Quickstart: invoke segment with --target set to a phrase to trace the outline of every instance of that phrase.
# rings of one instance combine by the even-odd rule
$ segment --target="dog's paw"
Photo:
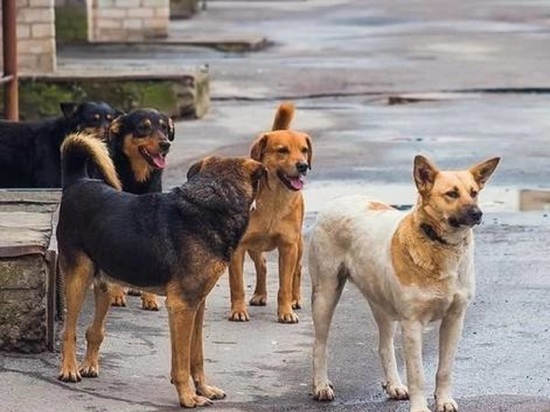
[[[143,293],[141,297],[142,303],[142,309],[145,310],[153,311],[157,311],[159,310],[159,306],[156,295],[155,294],[147,293]]]
[[[132,289],[128,289],[127,294],[131,296],[142,296],[142,292],[140,290]]]
[[[213,400],[217,400],[225,398],[226,396],[225,392],[219,388],[218,388],[214,386],[204,384],[202,385],[197,385],[196,388],[197,394],[200,395],[207,397],[209,399]]]
[[[267,302],[267,296],[265,295],[258,294],[254,294],[252,298],[250,299],[249,304],[252,306],[266,306]]]
[[[113,294],[115,293],[111,294],[111,306],[121,307],[125,307],[127,305],[126,298],[124,294],[125,293],[119,294]]]
[[[319,401],[327,402],[328,401],[333,401],[335,398],[335,394],[333,388],[333,386],[330,381],[325,381],[314,385],[313,392],[313,399]]]
[[[296,299],[292,301],[292,308],[296,310],[297,309],[301,309],[302,307],[301,299]]]
[[[451,396],[447,396],[445,397],[436,397],[436,408],[437,412],[457,412],[458,410],[458,405]]]
[[[408,390],[406,386],[400,383],[395,383],[385,382],[381,384],[383,388],[390,399],[403,400],[407,400],[409,397]]]
[[[297,314],[293,311],[289,311],[291,312],[279,312],[278,315],[278,322],[283,323],[297,323],[299,322],[299,318]]]
[[[80,376],[90,378],[94,378],[98,377],[99,373],[99,366],[97,361],[90,361],[84,360],[80,366],[79,370]]]
[[[195,395],[184,396],[180,396],[179,402],[182,407],[191,408],[202,406],[206,406],[214,404],[211,400],[206,397],[194,394]]]
[[[229,318],[230,321],[235,321],[240,322],[249,321],[250,319],[249,315],[246,309],[242,309],[238,310],[239,309],[232,309]]]
[[[65,362],[62,366],[58,375],[58,379],[64,382],[80,382],[82,378],[79,372],[77,367],[76,362]]]

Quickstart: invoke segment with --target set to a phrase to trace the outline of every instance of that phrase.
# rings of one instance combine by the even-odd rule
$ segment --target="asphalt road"
[[[266,35],[273,46],[255,53],[231,54],[202,49],[172,47],[117,51],[97,49],[88,55],[60,55],[60,66],[103,64],[177,66],[209,63],[212,76],[212,108],[203,120],[177,123],[177,134],[165,176],[166,188],[180,184],[190,163],[207,154],[245,155],[255,135],[269,128],[276,105],[284,98],[294,98],[298,107],[294,126],[311,134],[314,142],[314,164],[305,193],[307,214],[305,234],[307,239],[315,215],[328,199],[344,194],[365,193],[394,204],[409,205],[414,202],[411,173],[413,155],[423,153],[445,168],[462,168],[492,155],[502,155],[502,162],[480,199],[486,213],[484,223],[476,229],[477,295],[469,311],[456,362],[454,393],[462,411],[550,412],[550,274],[550,219],[545,211],[519,212],[519,192],[523,189],[549,189],[550,71],[550,21],[545,1],[370,1],[285,1],[209,1],[207,11],[174,27],[217,33],[252,32]],[[267,307],[251,309],[250,323],[228,323],[229,297],[227,277],[223,277],[209,298],[206,322],[206,368],[214,383],[226,390],[228,397],[209,409],[224,411],[407,411],[408,403],[387,401],[382,390],[376,331],[366,303],[352,286],[346,287],[331,330],[329,372],[338,394],[333,404],[318,404],[310,399],[312,329],[307,272],[303,279],[305,307],[300,311],[300,324],[286,325],[276,323],[274,298],[277,288],[275,254],[270,254],[268,271],[270,300]],[[6,353],[0,356],[0,410],[20,412],[37,410],[142,411],[177,410],[176,395],[168,379],[170,358],[166,310],[151,314],[140,310],[138,298],[129,297],[130,307],[111,310],[102,355],[102,376],[74,385],[56,381],[59,353],[26,356]],[[431,403],[437,353],[436,324],[425,332],[424,363]],[[411,92],[424,94],[428,101],[388,106],[388,97]],[[89,303],[81,323],[80,343],[91,315]],[[248,292],[253,288],[252,265],[246,264]]]

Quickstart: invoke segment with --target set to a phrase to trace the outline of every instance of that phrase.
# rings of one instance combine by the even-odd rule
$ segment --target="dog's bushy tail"
[[[279,106],[275,115],[274,122],[273,121],[272,131],[279,130],[287,130],[290,128],[290,124],[294,116],[295,111],[295,107],[294,103],[290,102],[282,102]]]
[[[90,134],[84,133],[75,133],[66,137],[61,147],[62,169],[62,179],[64,188],[75,182],[76,180],[88,177],[88,168],[90,161],[101,175],[107,184],[118,190],[122,190],[122,185],[118,177],[107,147],[105,143]]]

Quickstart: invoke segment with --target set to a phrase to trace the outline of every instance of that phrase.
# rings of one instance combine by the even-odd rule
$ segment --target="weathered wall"
[[[89,41],[98,41],[115,42],[140,41],[155,38],[160,38],[168,36],[169,16],[169,0],[88,0],[88,11]]]
[[[20,73],[44,73],[53,72],[56,68],[55,28],[54,23],[54,0],[17,0],[17,32],[18,64]],[[2,62],[2,56],[0,52],[0,65]],[[0,41],[0,51],[2,46]]]

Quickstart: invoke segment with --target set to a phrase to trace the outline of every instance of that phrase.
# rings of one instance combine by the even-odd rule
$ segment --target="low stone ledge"
[[[100,71],[96,73],[57,73],[32,76],[24,75],[20,77],[19,101],[20,107],[20,116],[22,120],[32,120],[52,116],[60,116],[59,103],[63,101],[105,101],[118,109],[126,111],[139,107],[153,107],[176,119],[202,118],[208,110],[210,105],[209,76],[207,72],[199,70],[189,73],[166,73],[114,72]],[[3,89],[0,87],[0,102],[3,102]]]

